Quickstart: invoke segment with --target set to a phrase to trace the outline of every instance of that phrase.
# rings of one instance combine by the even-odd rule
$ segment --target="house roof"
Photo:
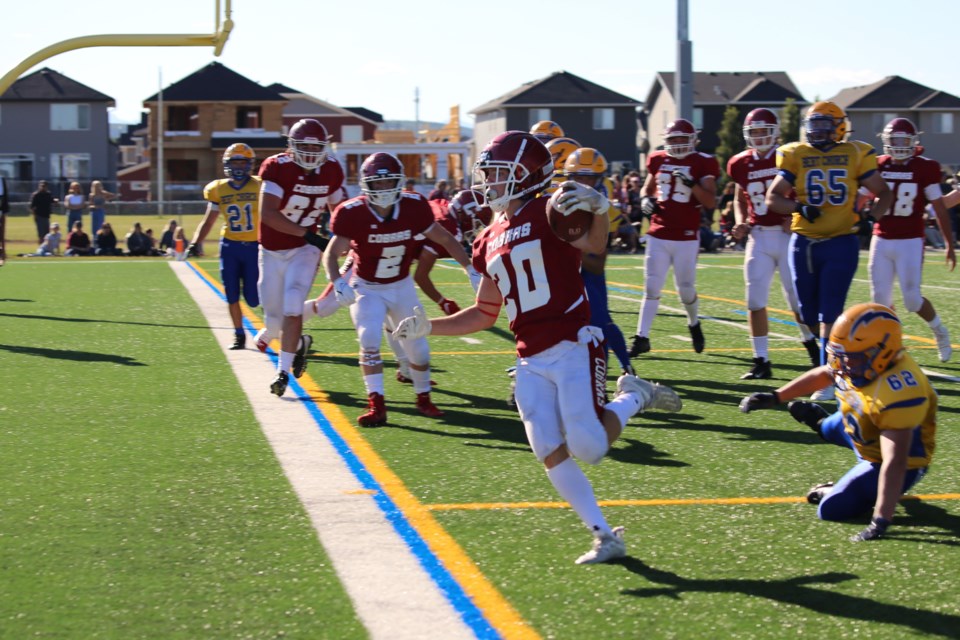
[[[163,89],[163,100],[168,101],[202,102],[213,101],[241,101],[262,102],[275,101],[282,102],[287,100],[275,90],[262,86],[217,62],[213,62]],[[143,100],[146,102],[156,102],[159,94],[155,94]]]
[[[831,100],[846,110],[874,110],[885,109],[893,111],[904,110],[937,109],[960,109],[960,98],[944,92],[933,89],[899,76],[888,76],[872,84],[843,89]]]
[[[83,102],[108,102],[112,107],[114,102],[113,98],[74,80],[54,70],[45,67],[35,72],[18,79],[0,97],[0,101]]]
[[[565,71],[558,71],[544,78],[526,83],[501,96],[470,111],[474,115],[505,107],[541,106],[545,105],[566,106],[639,106],[640,102]]]
[[[384,122],[383,116],[379,113],[373,111],[362,107],[343,107],[344,109],[373,122],[379,124]]]
[[[736,72],[694,72],[693,77],[693,101],[694,105],[763,104],[781,103],[790,97],[801,103],[807,103],[786,72],[776,71]],[[661,91],[665,90],[673,95],[675,72],[658,72],[646,101],[646,105],[654,105]]]

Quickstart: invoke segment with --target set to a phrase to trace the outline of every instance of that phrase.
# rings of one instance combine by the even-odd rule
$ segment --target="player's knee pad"
[[[678,291],[681,302],[685,305],[690,305],[697,301],[697,292],[695,286],[691,283],[683,283],[678,286]]]
[[[410,362],[422,366],[427,365],[430,360],[430,353],[429,344],[426,338],[418,338],[414,340],[402,341],[400,343],[404,350]]]
[[[919,311],[923,303],[923,298],[919,288],[911,288],[902,289],[902,294],[905,308],[910,312],[915,313]],[[887,306],[891,306],[888,303]]]
[[[382,358],[379,349],[375,350],[361,350],[359,356],[359,361],[362,366],[374,367],[382,365]]]
[[[594,416],[592,421],[586,420],[577,421],[578,427],[572,429],[568,428],[566,432],[566,441],[568,449],[573,456],[582,461],[592,465],[599,464],[610,448],[606,432],[598,419]]]

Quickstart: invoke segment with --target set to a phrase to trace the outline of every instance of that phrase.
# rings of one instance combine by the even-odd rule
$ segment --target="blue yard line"
[[[387,519],[458,613],[478,638],[501,638],[500,634],[488,622],[481,611],[472,601],[461,586],[435,555],[401,510],[387,494],[369,471],[357,457],[309,395],[291,375],[290,388],[304,404],[317,426],[334,448],[363,487],[373,492],[373,497]],[[220,299],[226,302],[224,294],[199,271],[187,262],[194,273],[214,291]],[[267,355],[276,366],[278,358],[273,350],[268,350]],[[244,317],[244,324],[252,335],[255,329],[250,321]]]
[[[792,327],[798,327],[796,321],[783,319],[771,316],[768,313],[768,323],[774,323],[781,324]],[[737,314],[746,316],[748,311],[741,309],[734,309],[733,312]]]

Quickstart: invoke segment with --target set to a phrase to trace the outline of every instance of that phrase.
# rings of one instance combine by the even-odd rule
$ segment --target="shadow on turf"
[[[900,503],[909,518],[905,520],[901,517],[895,517],[895,526],[890,531],[890,537],[899,540],[906,540],[953,546],[960,546],[960,515],[954,515],[942,507],[929,502],[907,496]],[[916,530],[929,527],[937,527],[941,531],[920,531]]]
[[[685,593],[738,593],[755,598],[761,598],[802,607],[819,614],[909,627],[919,632],[947,637],[955,637],[956,630],[960,628],[960,616],[921,610],[886,602],[882,603],[838,592],[816,589],[815,584],[835,584],[860,579],[856,574],[833,572],[781,580],[717,579],[688,579],[671,572],[654,568],[635,558],[625,558],[617,563],[650,582],[666,585],[658,588],[625,589],[620,592],[625,595],[648,598],[662,596],[678,599]]]
[[[210,325],[193,325],[171,324],[144,322],[121,321],[98,318],[64,317],[30,314],[0,313],[0,317],[5,317],[26,319],[33,320],[46,320],[77,323],[117,324],[124,325],[177,328],[178,329],[197,329],[210,330]]]
[[[17,302],[30,303],[34,302],[33,300],[29,299],[16,299],[4,298],[0,298],[0,302]]]
[[[61,360],[66,360],[82,362],[105,362],[129,366],[146,366],[145,364],[137,361],[133,358],[111,354],[77,351],[8,345],[0,344],[0,351],[8,351],[15,354],[35,356]]]

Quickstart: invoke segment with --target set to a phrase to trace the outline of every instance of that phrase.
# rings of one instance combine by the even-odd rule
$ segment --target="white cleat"
[[[937,346],[939,358],[941,362],[948,362],[952,355],[952,345],[951,345],[949,332],[945,325],[941,325],[939,328],[934,330]]]
[[[612,534],[603,534],[594,537],[593,548],[579,557],[575,562],[577,564],[595,564],[607,562],[621,558],[626,557],[626,549],[623,537],[624,526],[612,528]]]
[[[649,409],[656,409],[674,412],[679,411],[682,407],[682,401],[676,392],[670,387],[656,383],[652,383],[646,380],[630,374],[623,374],[617,381],[617,395],[625,393],[635,393],[641,398],[641,411]]]
[[[810,397],[812,401],[832,401],[836,399],[836,390],[835,385],[831,384],[814,392]]]

